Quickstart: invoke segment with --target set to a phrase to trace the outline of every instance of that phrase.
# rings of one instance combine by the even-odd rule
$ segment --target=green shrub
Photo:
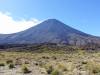
[[[53,70],[55,71],[52,71],[51,75],[60,75],[60,72],[57,70]]]
[[[14,64],[12,63],[10,64],[9,65],[9,69],[15,68]]]
[[[4,63],[0,63],[0,66],[5,66],[5,64]]]
[[[49,57],[47,56],[42,56],[43,59],[49,59]]]
[[[82,64],[87,64],[89,62],[85,61],[82,61]]]
[[[31,73],[31,71],[25,66],[22,67],[22,72],[26,74],[27,73]]]
[[[48,74],[51,74],[53,70],[53,67],[52,66],[48,66],[47,71]]]
[[[6,63],[9,64],[13,63],[13,60],[7,60]]]

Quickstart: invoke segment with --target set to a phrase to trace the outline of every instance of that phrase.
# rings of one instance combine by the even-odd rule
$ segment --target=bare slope
[[[93,43],[100,44],[100,38],[98,37],[93,36],[80,31],[73,28],[55,19],[49,19],[41,23],[34,27],[28,29],[24,31],[18,33],[6,35],[0,35],[0,43],[2,44],[6,43],[6,44],[10,43],[11,44],[27,44],[42,43],[52,43],[63,44],[78,45],[85,45],[89,43]]]

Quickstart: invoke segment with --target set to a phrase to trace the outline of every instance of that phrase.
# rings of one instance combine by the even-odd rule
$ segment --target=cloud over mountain
[[[9,34],[9,33],[13,33],[17,32],[22,31],[36,25],[36,24],[40,23],[40,21],[34,18],[32,18],[28,20],[24,19],[18,20],[14,20],[14,19],[11,15],[10,13],[6,13],[0,12],[0,33]]]

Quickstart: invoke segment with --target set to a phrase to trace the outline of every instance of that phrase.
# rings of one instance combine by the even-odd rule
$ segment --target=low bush
[[[6,63],[9,64],[13,63],[13,60],[7,60]]]
[[[5,66],[5,63],[0,63],[0,66]]]
[[[46,66],[46,68],[47,74],[51,74],[53,70],[53,69],[52,65],[50,65]]]
[[[12,62],[10,65],[9,63],[9,69],[15,68],[15,66]]]
[[[29,67],[23,66],[22,68],[22,72],[26,74],[27,73],[31,73],[31,71],[27,68]]]
[[[57,70],[53,70],[55,71],[52,71],[51,75],[60,75],[60,72]]]
[[[86,67],[90,72],[94,74],[99,73],[100,73],[100,63],[95,62],[93,61],[89,61],[86,66]]]

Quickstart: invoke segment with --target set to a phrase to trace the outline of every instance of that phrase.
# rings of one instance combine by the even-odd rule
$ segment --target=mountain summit
[[[0,37],[0,44],[33,44],[48,43],[53,43],[62,44],[77,45],[85,45],[89,43],[95,43],[100,44],[100,38],[98,37],[93,36],[80,31],[73,28],[63,23],[58,20],[54,19],[49,19],[39,24],[34,27],[28,29],[24,31],[13,34],[1,34]]]

